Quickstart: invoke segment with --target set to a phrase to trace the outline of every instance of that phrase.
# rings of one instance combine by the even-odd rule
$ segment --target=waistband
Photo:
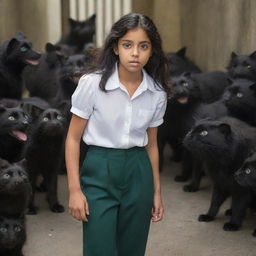
[[[114,153],[120,154],[133,153],[141,151],[145,151],[146,150],[145,147],[138,147],[136,146],[131,148],[125,149],[111,148],[103,147],[92,145],[90,145],[88,151],[92,151],[104,153],[112,153],[116,154]]]

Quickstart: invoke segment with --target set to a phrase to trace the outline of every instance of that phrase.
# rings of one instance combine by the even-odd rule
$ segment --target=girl
[[[74,218],[83,221],[84,256],[144,256],[150,221],[157,222],[163,219],[163,205],[161,197],[158,163],[157,128],[163,121],[163,116],[166,108],[167,74],[166,62],[161,45],[161,40],[156,28],[151,19],[141,14],[133,13],[124,16],[114,24],[106,41],[96,70],[92,73],[85,75],[80,79],[79,84],[72,97],[72,116],[66,142],[66,159],[70,197],[69,198],[69,211]],[[89,148],[87,155],[79,172],[79,147],[81,136]]]

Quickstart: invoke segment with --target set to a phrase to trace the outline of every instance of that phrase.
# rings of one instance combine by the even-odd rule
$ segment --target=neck
[[[119,79],[122,84],[127,85],[132,84],[137,86],[142,82],[143,76],[142,70],[141,70],[137,72],[129,72],[126,70],[119,64],[118,67],[118,71]]]

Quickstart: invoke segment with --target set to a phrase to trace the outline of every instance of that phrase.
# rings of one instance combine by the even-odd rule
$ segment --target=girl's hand
[[[161,196],[160,194],[155,194],[154,196],[154,200],[153,204],[154,203],[152,211],[152,219],[151,217],[152,222],[157,222],[162,220],[164,211],[163,205],[162,201]]]
[[[76,219],[82,221],[88,221],[88,219],[86,215],[89,215],[89,209],[87,200],[85,196],[82,192],[81,190],[78,190],[70,192],[69,201],[69,213]]]

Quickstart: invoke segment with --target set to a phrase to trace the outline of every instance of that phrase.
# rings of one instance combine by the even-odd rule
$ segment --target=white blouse
[[[162,90],[155,86],[153,79],[143,69],[143,80],[131,98],[126,88],[119,80],[117,64],[115,70],[108,80],[105,87],[107,92],[102,91],[98,86],[102,75],[94,73],[82,76],[79,81],[77,88],[72,96],[72,103],[71,112],[76,115],[85,119],[89,119],[83,135],[84,142],[88,145],[93,145],[110,148],[118,148],[125,149],[137,146],[142,147],[147,145],[148,141],[148,137],[146,131],[148,127],[156,127],[163,123],[163,117],[166,109],[167,99],[165,91]]]

